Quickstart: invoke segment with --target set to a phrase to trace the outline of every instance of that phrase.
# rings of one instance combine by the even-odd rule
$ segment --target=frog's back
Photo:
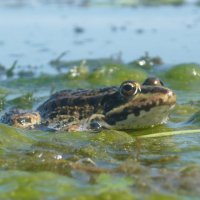
[[[108,88],[104,88],[92,90],[81,89],[75,90],[63,90],[54,94],[46,101],[41,105],[39,106],[37,110],[40,114],[43,119],[53,119],[57,117],[58,116],[73,116],[79,120],[86,118],[94,113],[102,113],[102,103],[104,98],[108,97],[108,98],[118,91],[118,87],[106,87]]]

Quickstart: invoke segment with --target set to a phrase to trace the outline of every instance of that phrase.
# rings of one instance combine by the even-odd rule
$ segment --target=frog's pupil
[[[126,91],[130,91],[134,88],[130,85],[126,85],[122,88]]]

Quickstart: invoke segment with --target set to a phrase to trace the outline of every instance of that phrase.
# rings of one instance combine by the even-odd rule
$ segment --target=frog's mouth
[[[167,121],[169,113],[175,105],[176,101],[176,96],[170,89],[158,86],[158,87],[149,86],[147,87],[141,88],[141,92],[137,95],[130,101],[125,104],[113,109],[106,114],[105,118],[105,122],[110,126],[115,129],[131,129],[147,127],[153,126],[164,123]]]

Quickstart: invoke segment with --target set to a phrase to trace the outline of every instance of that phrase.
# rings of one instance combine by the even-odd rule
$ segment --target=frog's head
[[[105,122],[113,128],[118,129],[132,129],[153,126],[158,124],[162,124],[166,122],[170,111],[174,106],[176,102],[176,96],[173,91],[168,88],[164,87],[163,83],[158,81],[158,79],[148,78],[141,86],[138,82],[130,80],[123,82],[119,88],[118,94],[121,98],[117,98],[118,103],[114,103],[115,99],[113,99],[113,104],[112,108],[105,113]]]

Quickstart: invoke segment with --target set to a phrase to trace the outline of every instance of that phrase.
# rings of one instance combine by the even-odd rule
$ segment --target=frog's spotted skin
[[[38,112],[29,112],[24,110],[18,109],[13,109],[9,112],[4,114],[1,119],[1,122],[6,123],[12,125],[16,126],[14,127],[25,128],[33,128],[36,126],[34,125],[40,124],[41,120],[40,115]]]
[[[77,90],[63,90],[52,95],[49,99],[39,106],[36,112],[24,112],[16,114],[16,113],[4,115],[2,122],[10,124],[19,127],[28,127],[32,128],[40,125],[40,127],[45,127],[56,130],[77,131],[87,130],[98,125],[107,128],[120,130],[123,129],[132,129],[152,126],[166,122],[169,113],[171,109],[175,104],[176,100],[175,94],[169,89],[158,83],[157,79],[149,78],[141,85],[135,81],[124,81],[120,87],[113,86],[94,90],[79,89]]]

